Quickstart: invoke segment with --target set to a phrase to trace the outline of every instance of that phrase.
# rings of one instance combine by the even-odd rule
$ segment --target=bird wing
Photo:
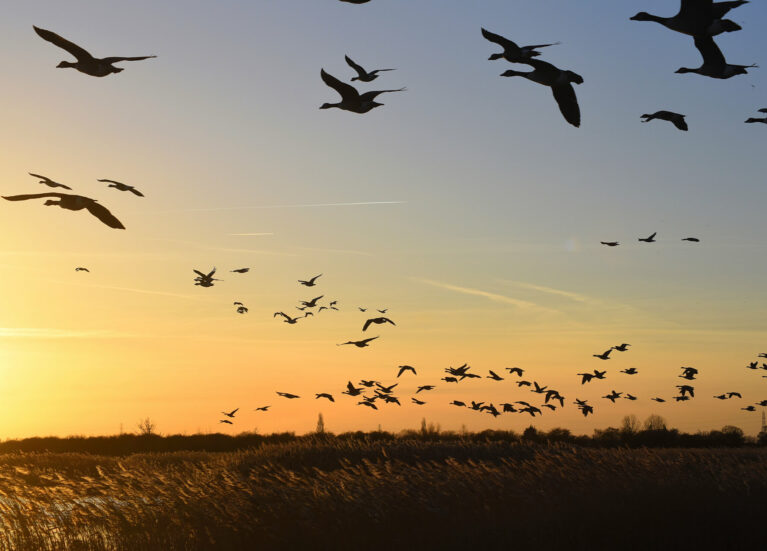
[[[128,191],[140,197],[144,197],[144,194],[135,188],[133,187],[129,187]]]
[[[481,32],[483,37],[489,41],[495,43],[499,45],[505,49],[518,50],[519,46],[512,41],[500,35],[491,32],[481,27]]]
[[[531,50],[561,44],[560,42],[556,42],[554,43],[544,44],[532,45],[528,45],[523,48],[527,49],[531,49]]]
[[[343,101],[359,101],[360,95],[356,89],[352,86],[343,82],[324,71],[324,69],[321,69],[321,77],[326,85],[336,90],[341,96]]]
[[[566,84],[552,87],[552,92],[562,114],[569,124],[579,128],[581,118],[579,106],[575,92],[571,84]]]
[[[314,283],[317,279],[323,275],[324,274],[320,274],[314,277],[309,280],[310,283]]]
[[[406,89],[405,87],[398,89],[394,89],[374,91],[365,92],[365,93],[359,96],[362,102],[368,101],[372,101],[379,95],[383,93],[405,91]]]
[[[116,229],[125,229],[125,226],[104,206],[96,202],[86,204],[86,209],[94,216],[109,227]]]
[[[680,10],[677,17],[684,19],[691,19],[695,20],[707,13],[712,13],[713,7],[713,0],[681,0],[680,5]]]
[[[709,65],[722,66],[726,66],[726,60],[723,54],[711,36],[696,36],[694,39],[694,43],[703,58],[703,63]]]
[[[123,61],[135,61],[148,59],[152,58],[156,58],[158,56],[152,55],[148,56],[128,57],[119,57],[121,56],[103,58],[102,61],[106,63],[111,64]]]
[[[356,71],[360,77],[363,77],[367,75],[367,71],[362,67],[356,63],[347,55],[345,59],[348,65]]]
[[[114,180],[108,179],[97,179],[97,181],[106,183],[110,183],[120,185],[125,185],[122,183]]]
[[[369,319],[364,323],[363,328],[363,332],[372,324],[374,320],[373,319]]]
[[[67,51],[80,61],[85,61],[94,59],[92,55],[84,49],[55,33],[54,32],[33,26],[34,30],[41,38]]]
[[[384,318],[386,317],[382,318],[383,322],[383,323],[387,323],[387,322],[391,324],[396,326],[396,325],[393,321],[388,318]]]
[[[375,339],[380,338],[378,336],[376,337],[365,339],[359,342],[367,343],[370,342]]]
[[[48,193],[32,194],[27,194],[11,196],[1,196],[5,199],[11,201],[19,201],[47,197],[56,197],[58,198],[71,197],[71,195],[53,192],[46,192]]]

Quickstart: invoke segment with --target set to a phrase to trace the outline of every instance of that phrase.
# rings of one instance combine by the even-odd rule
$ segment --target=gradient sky
[[[767,349],[765,126],[742,124],[767,104],[765,68],[724,81],[673,72],[701,64],[691,39],[653,23],[628,20],[638,10],[673,16],[678,1],[592,1],[587,8],[568,0],[458,2],[454,0],[376,0],[359,7],[334,0],[134,2],[16,1],[2,21],[2,194],[44,192],[27,171],[47,175],[105,203],[128,227],[113,231],[87,215],[25,203],[1,203],[0,437],[115,433],[149,415],[163,432],[312,430],[321,411],[331,431],[416,428],[423,416],[447,429],[524,429],[532,418],[515,414],[494,418],[446,405],[454,399],[502,402],[534,397],[508,380],[440,384],[421,408],[407,402],[418,384],[438,383],[444,368],[468,362],[480,374],[520,365],[535,380],[595,405],[595,415],[584,420],[573,406],[534,421],[539,428],[565,426],[580,434],[618,423],[625,414],[659,414],[683,431],[710,430],[730,423],[757,433],[760,415],[738,409],[767,397],[767,379],[743,367]],[[549,90],[522,79],[499,79],[508,62],[486,60],[498,48],[480,37],[481,25],[524,44],[562,41],[542,57],[585,78],[577,88],[583,123],[579,130],[563,121]],[[319,79],[320,67],[347,81],[346,53],[367,68],[397,67],[364,89],[408,87],[405,93],[382,95],[384,106],[362,116],[318,107],[338,96]],[[32,25],[54,30],[100,56],[158,54],[158,59],[124,64],[125,72],[100,79],[55,66],[69,55],[33,34]],[[716,38],[730,63],[765,63],[767,6],[757,0],[729,14],[744,30]],[[419,377],[404,375],[397,390],[404,404],[371,411],[340,394],[347,380],[376,379],[391,383],[403,362],[417,367]],[[289,327],[271,315],[322,293],[342,308]],[[382,337],[365,350],[334,344],[362,336],[360,307],[387,308],[397,327],[375,326],[368,332]],[[657,404],[648,398],[673,396],[680,365],[697,367],[696,400],[680,404]],[[639,115],[663,109],[685,113],[691,131],[682,133],[666,122],[640,123]],[[224,280],[207,289],[194,286],[192,268],[208,270],[215,265]],[[96,178],[111,178],[134,185],[147,195],[143,199],[102,186]],[[577,371],[609,368],[608,379],[580,387]],[[622,341],[634,346],[605,363],[590,356]],[[637,402],[602,400],[613,388],[640,396]],[[220,410],[241,408],[233,427],[218,424]],[[744,402],[712,400],[712,394],[742,391]],[[295,280],[323,273],[315,289],[304,289]],[[337,404],[314,401],[314,392],[334,392]],[[301,401],[277,398],[277,390],[301,394]],[[234,313],[234,299],[251,308],[244,317]],[[632,378],[617,372],[632,365],[641,372]],[[657,230],[657,244],[636,242]],[[245,276],[227,272],[245,265],[252,268]],[[619,240],[621,247],[605,248],[599,240]],[[699,245],[679,241],[689,235],[702,239]],[[251,411],[271,403],[268,414]]]

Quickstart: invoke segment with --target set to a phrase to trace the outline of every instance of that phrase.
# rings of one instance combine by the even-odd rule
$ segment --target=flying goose
[[[580,127],[580,110],[572,83],[583,84],[583,77],[569,70],[562,70],[547,62],[535,59],[530,59],[524,62],[535,70],[528,72],[521,72],[509,69],[500,75],[506,77],[521,76],[531,81],[551,88],[560,110],[566,121],[576,127]]]
[[[724,32],[732,32],[741,30],[740,26],[730,20],[720,19],[731,9],[747,2],[747,0],[743,0],[739,2],[723,2],[715,4],[710,0],[681,0],[679,13],[672,17],[661,17],[644,12],[640,12],[629,19],[636,21],[651,21],[656,22],[673,31],[692,36],[715,36]]]
[[[447,376],[440,379],[441,380],[450,383],[458,383],[458,379],[455,377],[449,376]]]
[[[13,196],[3,196],[4,199],[11,201],[21,201],[25,200],[49,197],[53,197],[59,200],[47,199],[44,204],[46,206],[58,206],[64,209],[75,211],[85,209],[103,223],[108,226],[115,229],[125,229],[124,225],[105,207],[99,203],[94,199],[78,195],[50,192],[46,193],[17,195]]]
[[[422,405],[426,404],[426,402],[416,399],[415,397],[411,397],[412,404],[413,403],[417,405]]]
[[[324,274],[320,274],[308,280],[297,280],[300,284],[308,287],[312,287],[316,285],[316,280]]]
[[[763,123],[767,124],[767,117],[761,118],[757,118],[751,117],[744,121],[746,123]]]
[[[362,82],[370,82],[374,80],[379,76],[377,73],[387,71],[392,71],[396,69],[378,69],[368,72],[362,67],[356,63],[346,54],[345,59],[348,65],[358,73],[358,76],[352,78],[351,81],[354,81],[358,80]]]
[[[653,232],[649,237],[645,238],[638,238],[638,241],[642,242],[651,243],[655,242],[655,238],[657,234],[657,232]]]
[[[128,191],[139,197],[144,197],[144,195],[133,186],[128,185],[123,183],[108,179],[98,179],[99,182],[110,183],[107,187],[114,188],[120,191]]]
[[[377,337],[379,336],[371,338],[365,339],[358,341],[348,341],[344,343],[339,344],[336,346],[349,345],[353,345],[360,348],[369,346],[369,343],[373,340],[374,340],[380,337]]]
[[[494,371],[490,370],[489,371],[489,375],[485,377],[496,381],[500,381],[504,380],[504,378],[497,375]]]
[[[683,373],[678,377],[690,380],[695,380],[695,376],[700,372],[696,368],[690,367],[681,367]]]
[[[542,394],[546,393],[548,387],[546,386],[541,387],[538,383],[534,381],[533,383],[535,388],[530,390],[532,391],[531,392]]]
[[[246,273],[251,269],[249,268],[241,268],[237,269],[231,270],[231,272],[236,273]]]
[[[316,396],[316,399],[323,398],[325,398],[329,400],[330,402],[334,402],[334,399],[332,395],[328,393],[318,393],[314,396]]]
[[[524,386],[532,386],[532,383],[528,381],[524,380],[520,380],[515,382],[519,388],[520,388]]]
[[[536,49],[561,44],[558,42],[549,44],[531,45],[520,47],[512,41],[504,37],[488,31],[481,27],[481,33],[483,37],[489,41],[499,45],[505,50],[501,53],[496,53],[491,55],[487,60],[496,60],[502,58],[513,63],[526,63],[530,58],[542,55]]]
[[[600,243],[609,247],[615,247],[619,245],[619,242],[615,241],[605,242],[607,241],[600,241]]]
[[[196,285],[204,287],[211,287],[214,285],[213,281],[221,281],[218,279],[213,277],[216,271],[215,266],[210,272],[206,274],[196,269],[192,269],[197,275],[194,280]]]
[[[687,394],[694,398],[694,389],[692,386],[686,385],[677,385],[676,388],[680,389],[680,393],[683,397]]]
[[[466,407],[466,405],[464,402],[456,400],[453,401],[449,403],[451,404],[448,405],[454,405],[460,407]]]
[[[628,392],[624,398],[630,400],[630,401],[634,401],[637,400],[637,397],[632,395],[629,393]]]
[[[244,314],[248,312],[248,308],[244,306],[238,306],[236,311],[240,314]]]
[[[619,371],[622,373],[630,375],[634,375],[638,373],[637,369],[633,367]]]
[[[664,403],[665,401],[666,400],[659,397],[655,397],[650,399],[653,401],[655,401],[659,403]]]
[[[226,420],[219,420],[219,423],[229,424],[232,425],[233,423],[232,421]]]
[[[243,306],[244,304],[242,302],[238,301],[234,301],[233,304],[235,306]]]
[[[729,399],[734,398],[732,397],[742,398],[742,395],[738,392],[728,392],[727,394]],[[762,405],[766,405],[764,404],[759,404]]]
[[[262,411],[266,412],[272,406],[268,405],[266,406],[262,406],[254,409],[254,411]]]
[[[584,384],[591,381],[594,377],[595,376],[591,373],[578,373],[577,375],[582,377],[581,384]]]
[[[700,242],[700,239],[695,237],[688,237],[680,239],[683,241],[694,242]]]
[[[382,314],[386,314],[388,310],[388,308],[384,309],[377,309],[377,313],[378,312]]]
[[[609,356],[613,349],[611,348],[600,354],[595,354],[591,356],[596,357],[602,360],[609,360]]]
[[[300,301],[300,304],[305,307],[310,308],[317,306],[317,301],[325,296],[323,295],[311,299],[310,301]]]
[[[72,188],[68,186],[54,181],[47,177],[40,175],[32,173],[27,173],[36,178],[40,179],[39,183],[47,186],[53,188],[61,188],[72,191]]]
[[[77,272],[86,272],[90,273],[90,271],[88,268],[82,267],[76,267],[75,270]]]
[[[300,398],[300,396],[285,392],[281,392],[277,391],[276,393],[280,396],[289,399],[293,399]]]
[[[645,114],[641,115],[642,121],[644,123],[657,119],[672,122],[679,130],[686,131],[688,130],[688,126],[685,120],[685,115],[665,110],[661,110],[651,114]]]
[[[433,385],[421,385],[423,386],[419,386],[416,392],[416,394],[422,391],[427,391],[432,390],[436,387]]]
[[[155,56],[95,58],[84,49],[66,39],[51,31],[33,26],[36,33],[45,40],[65,50],[77,58],[76,62],[63,61],[58,64],[56,68],[74,68],[81,72],[94,77],[103,77],[113,73],[118,73],[124,70],[123,68],[113,67],[114,63],[125,61],[134,61],[143,60],[157,57]]]
[[[230,412],[220,412],[224,415],[230,418],[233,418],[235,414],[239,409],[238,407]]]
[[[604,396],[601,398],[605,398],[611,400],[611,402],[615,403],[616,399],[620,398],[621,397],[623,393],[621,392],[617,392],[613,389],[610,394]]]
[[[279,311],[281,312],[275,312],[273,316],[274,317],[281,316],[285,317],[284,322],[290,324],[296,324],[299,318],[293,318],[289,316],[283,312]]]
[[[524,371],[522,368],[517,367],[507,368],[509,367],[505,368],[509,373],[511,375],[516,373],[520,378],[523,375]]]
[[[381,383],[375,383],[378,388],[377,392],[379,391],[383,393],[388,394],[392,393],[394,388],[397,387],[399,383],[396,383],[390,386],[386,387],[380,384]]]
[[[751,412],[753,412],[756,410],[755,406],[751,405],[747,406],[739,409]]]
[[[376,383],[377,385],[377,381],[371,380],[366,380],[362,379],[358,384],[360,384],[360,385],[368,388],[373,387]]]
[[[709,36],[696,36],[694,42],[703,59],[703,64],[697,68],[680,68],[675,72],[680,74],[691,73],[695,73],[712,78],[723,79],[728,79],[734,76],[742,74],[747,74],[747,68],[758,67],[756,64],[748,65],[736,65],[728,64],[724,56],[714,40]]]
[[[342,394],[346,394],[350,396],[357,396],[361,394],[362,393],[362,389],[354,387],[354,385],[350,382],[352,381],[348,381],[347,386],[347,390],[342,392]]]
[[[626,351],[629,346],[632,346],[628,343],[623,343],[617,346],[613,346],[612,349],[621,352]]]
[[[597,379],[605,379],[605,376],[607,371],[601,371],[601,372],[595,369],[593,377]]]
[[[397,378],[398,378],[406,371],[410,371],[415,375],[417,375],[416,370],[412,366],[406,365],[401,365],[403,366],[398,366],[399,368],[398,375],[397,373]]]
[[[364,323],[363,328],[363,332],[372,324],[382,324],[389,323],[395,326],[397,325],[394,322],[388,318],[384,317],[375,318],[369,319]]]
[[[341,95],[341,101],[333,104],[329,103],[324,103],[319,109],[337,108],[360,114],[363,114],[383,104],[374,101],[377,96],[383,93],[404,91],[407,88],[394,89],[375,91],[370,91],[360,94],[354,87],[339,80],[321,69],[321,77],[325,84],[334,89]]]

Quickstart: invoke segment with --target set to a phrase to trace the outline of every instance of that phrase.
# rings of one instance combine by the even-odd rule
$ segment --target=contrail
[[[407,201],[370,201],[368,202],[352,202],[330,203],[298,204],[276,205],[260,205],[232,207],[218,207],[171,210],[166,211],[134,212],[136,214],[160,214],[180,212],[207,212],[226,211],[241,210],[264,209],[301,208],[326,207],[363,206],[407,204]]]
[[[503,295],[477,289],[463,287],[426,279],[417,279],[415,280],[428,285],[464,294],[483,297],[495,302],[503,303],[512,305],[522,309],[559,313],[557,310],[547,308],[531,302],[517,299]]]

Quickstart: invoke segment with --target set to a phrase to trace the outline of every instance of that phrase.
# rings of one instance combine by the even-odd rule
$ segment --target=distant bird
[[[630,400],[630,401],[634,401],[637,400],[637,397],[632,395],[629,393],[627,393],[625,397],[624,395],[624,398]]]
[[[378,381],[370,380],[366,380],[362,379],[358,384],[362,386],[367,387],[369,388],[374,386],[377,382]]]
[[[44,204],[46,206],[58,206],[61,208],[74,211],[85,209],[103,223],[108,226],[115,229],[125,229],[124,225],[105,207],[99,203],[94,199],[78,195],[50,192],[46,193],[17,195],[13,196],[3,196],[4,199],[11,201],[21,201],[25,200],[49,197],[53,197],[59,200],[47,199]]]
[[[740,74],[747,74],[747,68],[758,67],[754,64],[750,65],[735,65],[727,63],[724,56],[712,37],[708,36],[696,36],[694,42],[703,59],[703,64],[697,68],[687,68],[683,67],[677,70],[676,73],[695,73],[712,78],[723,79],[727,79]]]
[[[749,363],[746,367],[747,369],[751,369],[754,370],[758,369],[758,362],[755,362],[757,361]]]
[[[358,310],[362,312],[366,312],[367,310],[367,308],[358,307]]]
[[[545,404],[540,407],[545,407],[550,409],[551,411],[555,411],[557,407],[551,404]]]
[[[582,413],[584,417],[586,417],[590,414],[593,414],[593,406],[587,405],[583,405],[579,407],[579,408]]]
[[[346,394],[350,396],[357,396],[361,394],[362,390],[362,389],[354,387],[354,385],[350,382],[352,381],[348,381],[347,386],[347,390],[342,392],[342,394]]]
[[[655,242],[655,238],[657,234],[657,232],[653,232],[649,237],[645,238],[638,238],[638,241],[642,242],[651,243]]]
[[[300,396],[289,393],[283,392],[278,392],[280,391],[276,392],[279,396],[289,399],[293,399],[300,398]]]
[[[763,400],[759,402],[756,404],[763,407],[767,406],[767,400]]]
[[[325,296],[323,295],[311,299],[310,301],[300,301],[300,304],[305,307],[309,308],[313,308],[317,305],[317,301]]]
[[[700,238],[690,237],[680,239],[683,241],[696,242],[700,242]]]
[[[262,406],[254,409],[254,411],[262,411],[266,412],[272,406],[268,405],[266,406]]]
[[[758,356],[760,358],[767,358],[767,353],[759,353]]]
[[[745,121],[743,122],[748,123],[763,123],[767,124],[767,117],[760,118],[750,117]]]
[[[559,42],[548,44],[532,45],[520,47],[514,42],[499,35],[481,28],[481,33],[483,37],[489,41],[499,45],[505,50],[501,53],[492,54],[487,60],[504,59],[513,63],[526,63],[530,58],[540,56],[540,52],[534,51],[540,48],[547,47],[560,44]]]
[[[235,306],[243,306],[244,304],[242,302],[238,301],[234,301],[233,304]]]
[[[308,287],[312,287],[316,285],[316,280],[324,274],[320,274],[308,280],[297,280],[300,284]]]
[[[734,397],[741,398],[742,398],[742,395],[738,392],[728,392],[727,394],[730,399]],[[761,404],[759,405],[763,405],[765,404]]]
[[[517,386],[520,388],[524,386],[532,386],[532,383],[529,381],[523,380],[519,380],[521,381],[516,381]]]
[[[399,382],[387,387],[380,384],[381,383],[376,383],[376,385],[380,391],[386,394],[388,394],[392,393],[394,388],[398,386]]]
[[[632,367],[622,370],[621,369],[621,373],[629,374],[630,375],[634,375],[638,373],[637,369],[633,367]]]
[[[451,402],[450,401],[450,405],[454,405],[460,407],[466,407],[466,405],[464,402],[455,400]]]
[[[337,300],[334,300],[329,302],[329,306],[331,307],[335,306],[338,302]]]
[[[489,375],[485,378],[488,378],[496,381],[500,381],[504,380],[504,378],[497,375],[494,371],[490,370],[489,371]]]
[[[621,392],[617,392],[613,389],[610,394],[607,395],[602,397],[610,400],[614,403],[615,403],[616,399],[620,398],[623,393]]]
[[[656,119],[671,122],[680,130],[684,131],[688,131],[688,126],[685,120],[685,115],[680,114],[665,110],[661,110],[651,114],[644,114],[641,116],[643,124]]]
[[[281,316],[285,317],[284,322],[290,324],[296,324],[299,318],[293,318],[283,312],[279,311],[281,312],[275,312],[273,316],[274,317]]]
[[[237,269],[231,270],[231,272],[236,273],[246,273],[251,269],[249,268],[241,268]]]
[[[615,247],[619,245],[619,242],[615,241],[608,242],[604,241],[600,241],[600,243],[609,247]]]
[[[610,348],[601,354],[595,354],[591,356],[598,358],[602,360],[609,360],[609,356],[611,352],[614,349]]]
[[[695,37],[700,36],[715,36],[724,32],[732,32],[741,30],[740,26],[730,20],[721,19],[729,10],[747,2],[747,0],[741,0],[733,2],[724,2],[714,3],[710,0],[682,0],[679,12],[674,17],[661,17],[644,12],[640,12],[629,19],[637,21],[651,21],[656,22],[673,31]]]
[[[690,380],[695,380],[695,376],[700,372],[698,370],[692,367],[681,367],[683,373],[678,377]]]
[[[689,396],[694,398],[694,389],[692,386],[686,385],[677,385],[676,388],[680,389],[680,394],[683,396],[689,394]]]
[[[220,412],[224,415],[230,418],[232,418],[236,415],[235,414],[239,409],[238,407],[230,412]]]
[[[458,383],[458,379],[455,377],[447,376],[439,379],[449,383]]]
[[[233,423],[232,421],[226,420],[219,420],[219,423],[229,424],[232,425]]]
[[[751,405],[747,406],[739,409],[747,411],[752,412],[756,410],[755,406]]]
[[[348,65],[357,72],[358,76],[352,78],[351,81],[370,82],[378,78],[378,72],[392,71],[396,69],[378,69],[368,72],[362,67],[358,64],[353,61],[347,54],[345,57],[345,59]]]
[[[155,56],[95,58],[84,49],[55,33],[54,32],[33,26],[36,33],[45,40],[67,51],[78,60],[75,62],[63,61],[58,64],[56,68],[74,68],[81,72],[94,77],[103,77],[113,73],[118,73],[124,70],[123,68],[113,67],[114,63],[125,61],[135,61],[155,58]]]
[[[535,388],[530,390],[532,391],[531,392],[542,394],[546,393],[547,387],[547,386],[540,387],[538,383],[534,381],[533,383]]]
[[[508,368],[504,368],[509,372],[510,375],[515,373],[520,377],[524,374],[524,370],[518,367],[514,367],[510,368],[506,367]]]
[[[211,287],[214,285],[213,281],[221,281],[213,276],[216,272],[215,266],[208,274],[204,273],[196,269],[192,270],[198,275],[194,280],[196,285],[204,287]]]
[[[584,384],[591,381],[594,377],[595,376],[591,373],[578,373],[577,375],[581,377],[582,379],[580,384]]]
[[[613,346],[612,349],[620,352],[627,351],[628,347],[631,346],[629,343],[623,343],[617,346]]]
[[[326,398],[327,399],[331,402],[334,402],[334,399],[332,395],[328,393],[317,393],[316,395],[316,399],[322,398]]]
[[[379,309],[376,311],[382,314],[386,314],[387,310],[388,312],[388,307],[387,309]]]
[[[664,403],[665,401],[664,399],[657,397],[651,398],[652,401],[655,401],[659,403]]]
[[[542,413],[540,409],[534,406],[529,405],[525,407],[520,409],[519,411],[529,413],[534,418],[536,413],[540,415]]]
[[[556,400],[560,402],[560,407],[564,407],[564,397],[560,395],[558,391],[554,390],[547,390],[545,398],[545,402],[548,403],[550,399]]]
[[[470,409],[477,411],[481,410],[484,404],[484,402],[476,402],[472,400],[471,403]]]
[[[76,267],[75,270],[77,272],[86,272],[90,273],[90,271],[88,268],[82,267]]]
[[[593,377],[597,379],[605,379],[606,371],[601,371],[601,372],[595,369],[593,373],[594,373]]]
[[[416,394],[422,391],[427,391],[432,390],[436,387],[433,385],[421,385],[423,386],[419,386],[416,392]]]
[[[359,402],[356,404],[369,407],[375,410],[377,410],[378,409],[376,405],[371,401],[364,400],[364,401]],[[343,1],[350,1],[348,0],[340,0]]]
[[[724,395],[726,394],[722,394],[720,395],[715,395],[714,397],[715,399],[724,400],[728,399],[728,396]]]
[[[376,318],[368,319],[364,324],[362,328],[363,332],[372,324],[382,324],[389,323],[395,326],[397,325],[394,322],[388,318],[384,317],[380,317]]]
[[[27,173],[30,175],[41,180],[38,182],[52,188],[61,188],[72,191],[72,188],[63,184],[54,181],[47,177],[40,175],[32,173]]]
[[[535,70],[528,72],[521,72],[513,70],[506,70],[501,76],[507,77],[520,76],[537,83],[551,88],[555,99],[562,114],[568,123],[576,127],[580,127],[580,110],[572,83],[583,84],[583,77],[569,70],[562,70],[547,62],[535,59],[530,59],[524,62]]]
[[[344,343],[339,344],[336,346],[349,345],[353,345],[360,348],[369,346],[369,343],[380,337],[377,337],[379,336],[371,338],[365,339],[358,341],[348,341]]]
[[[404,91],[406,88],[371,91],[361,94],[352,86],[341,81],[321,69],[321,77],[325,84],[334,89],[341,95],[341,101],[333,104],[329,103],[324,103],[319,109],[337,108],[360,114],[364,114],[377,107],[383,105],[375,101],[376,97],[383,93]]]
[[[398,375],[397,373],[397,378],[398,378],[406,371],[410,371],[415,375],[417,375],[416,370],[412,366],[406,365],[401,365],[403,366],[398,366],[399,368]]]
[[[96,181],[110,183],[107,187],[114,188],[120,191],[128,191],[139,197],[144,197],[144,195],[133,186],[128,185],[123,183],[108,179],[99,179]]]
[[[512,413],[517,412],[517,411],[511,403],[502,403],[501,405],[503,408],[503,412],[506,413]]]
[[[248,312],[248,308],[244,306],[239,306],[236,311],[240,314],[244,314]]]
[[[371,0],[341,0],[339,1],[353,4],[362,4],[367,3]]]
[[[417,405],[422,405],[426,404],[426,402],[419,400],[413,397],[411,397],[412,404],[413,403]]]

